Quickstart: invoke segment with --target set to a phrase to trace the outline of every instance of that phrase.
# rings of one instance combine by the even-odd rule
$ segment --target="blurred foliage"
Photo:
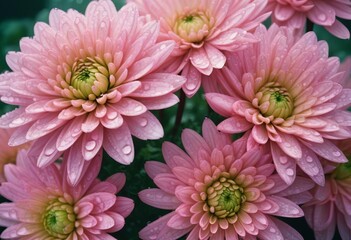
[[[138,198],[138,192],[147,188],[155,187],[154,183],[147,175],[144,169],[144,165],[147,160],[163,161],[162,152],[162,143],[165,141],[170,141],[181,147],[181,142],[180,138],[182,129],[189,128],[201,133],[201,124],[206,116],[212,119],[215,123],[219,123],[221,118],[209,109],[201,92],[191,99],[187,99],[184,113],[181,124],[174,129],[175,118],[177,110],[177,106],[154,113],[160,120],[165,130],[165,138],[155,141],[142,141],[134,138],[136,153],[134,162],[129,166],[125,166],[117,163],[108,156],[104,155],[103,165],[99,176],[102,180],[117,172],[124,172],[127,177],[127,183],[120,195],[132,198],[135,203],[135,208],[131,215],[126,220],[126,226],[119,232],[113,235],[119,239],[127,239],[129,240],[138,239],[138,232],[150,222],[167,213],[167,211],[153,208],[141,202]],[[55,8],[66,10],[71,7],[83,13],[90,0],[37,0],[33,1],[21,0],[15,0],[11,1],[0,1],[0,8],[2,12],[0,15],[0,73],[9,70],[5,60],[6,53],[10,51],[19,51],[19,42],[22,37],[33,35],[33,27],[36,21],[42,21],[47,22],[50,9]],[[330,48],[330,55],[334,56],[338,56],[342,59],[351,55],[351,41],[338,39],[333,36],[321,27],[314,26],[319,38],[328,41]],[[287,221],[294,227],[306,236],[311,236],[311,231],[300,225],[307,226],[303,219],[296,219]],[[0,114],[10,111],[15,107],[0,103]],[[124,0],[113,0],[117,8],[121,8],[125,2]],[[351,30],[351,22],[345,22]]]

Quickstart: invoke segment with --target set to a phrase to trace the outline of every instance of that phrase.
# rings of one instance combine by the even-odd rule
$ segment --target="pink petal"
[[[349,29],[345,26],[338,20],[336,19],[332,25],[330,26],[325,26],[325,30],[326,29],[332,34],[339,38],[344,39],[348,39],[350,38],[350,34]]]
[[[204,47],[209,60],[213,68],[215,68],[219,69],[223,67],[226,61],[226,58],[221,51],[220,51],[216,48],[210,44],[205,44]]]
[[[232,109],[233,105],[236,100],[236,99],[230,96],[225,95],[216,93],[207,93],[205,96],[208,103],[213,110],[219,114],[225,117],[229,117],[233,115],[234,113]]]
[[[163,173],[171,173],[171,171],[169,167],[165,164],[160,162],[154,161],[147,161],[145,164],[145,170],[150,178],[154,179],[158,174]]]
[[[273,215],[285,217],[301,217],[304,215],[302,209],[297,205],[291,201],[285,198],[276,196],[267,196],[267,198],[276,203],[279,207],[278,211],[272,213]]]
[[[140,139],[144,140],[153,139],[157,139],[162,138],[164,134],[162,126],[158,120],[151,112],[148,111],[138,116],[130,117],[125,117],[126,123],[127,123],[132,135]]]
[[[64,126],[60,133],[60,134],[57,139],[56,146],[57,150],[60,151],[65,151],[75,143],[81,135],[82,134],[81,127],[82,124],[84,120],[84,117],[78,117],[76,118],[75,118]]]
[[[175,190],[177,186],[183,185],[183,183],[179,180],[175,178],[172,174],[162,173],[163,174],[159,174],[153,179],[156,185],[161,189],[167,193],[175,195]]]
[[[290,239],[299,240],[303,240],[303,238],[298,231],[297,231],[289,225],[282,221],[276,218],[271,217],[270,220],[275,223],[275,224],[278,228],[282,235],[283,235],[284,239]]]
[[[190,129],[184,129],[181,135],[181,139],[184,147],[186,151],[193,160],[197,161],[198,157],[198,153],[200,149],[202,149],[209,153],[211,152],[211,150],[208,145],[200,135],[194,131]]]
[[[200,72],[205,75],[210,75],[212,71],[212,67],[209,60],[204,48],[199,48],[197,49],[193,48],[190,54],[190,60],[193,66]]]
[[[81,152],[82,151],[78,151],[75,149],[80,149],[82,148],[82,144],[81,140],[78,140],[70,149],[67,154],[67,159],[66,157],[67,165],[67,170],[68,182],[73,186],[77,185],[84,173],[84,169],[86,170],[90,162],[85,160]]]
[[[164,159],[165,160],[167,164],[171,169],[177,166],[192,167],[194,166],[194,162],[192,158],[191,158],[181,149],[176,145],[172,143],[168,142],[164,142],[162,145],[162,152]]]
[[[133,210],[134,208],[134,203],[132,199],[124,197],[119,197],[119,195],[116,199],[115,205],[110,209],[116,211],[120,214],[125,218],[128,217]]]
[[[169,210],[173,210],[177,208],[180,204],[179,200],[173,195],[165,192],[159,189],[145,189],[138,193],[139,198],[145,203],[149,205],[157,208]]]
[[[172,94],[168,94],[163,96],[152,98],[146,98],[141,101],[149,110],[156,110],[168,108],[178,103],[179,101],[178,97],[176,95]]]
[[[324,176],[324,172],[321,164],[320,161],[313,151],[304,146],[301,146],[302,150],[302,157],[298,159],[296,159],[296,162],[301,169],[308,175],[318,184],[322,186],[324,186],[325,180]]]
[[[91,213],[94,214],[98,214],[102,213],[110,208],[114,205],[116,200],[116,196],[114,194],[103,192],[97,192],[85,196],[81,199],[79,200],[77,204],[80,203],[87,202],[92,203],[94,207]]]
[[[186,64],[182,71],[182,76],[186,77],[186,81],[183,86],[183,88],[182,88],[187,97],[191,97],[197,92],[201,85],[201,73],[194,67],[190,64]]]
[[[220,149],[231,142],[229,135],[224,134],[218,131],[215,125],[210,119],[206,118],[205,119],[202,126],[202,134],[204,139],[207,143],[211,149],[217,148]]]
[[[167,226],[168,226],[174,229],[183,229],[188,228],[193,225],[189,222],[189,218],[185,218],[177,214],[175,214],[175,215],[171,217],[169,221],[167,222]]]
[[[302,156],[302,152],[299,141],[293,136],[287,134],[281,133],[279,133],[280,136],[282,140],[281,142],[277,142],[277,145],[289,156],[293,158],[301,158]]]
[[[140,102],[130,98],[124,97],[126,98],[122,98],[118,103],[113,105],[113,108],[119,112],[117,113],[119,113],[126,116],[136,116],[146,112],[147,110],[147,108],[141,103]]]
[[[281,150],[275,143],[272,142],[270,143],[271,147],[271,151],[274,163],[277,171],[280,176],[288,185],[292,184],[295,179],[296,175],[296,165],[295,160],[288,156],[284,153]]]
[[[303,141],[301,141],[302,143],[313,151],[318,155],[333,162],[342,163],[343,163],[348,161],[343,153],[330,141],[326,139],[325,138],[323,143],[315,143]]]
[[[246,131],[253,127],[253,124],[249,122],[244,118],[240,116],[236,115],[233,116],[223,121],[218,125],[218,130],[222,131],[222,132],[234,134],[232,133],[238,133]]]
[[[103,129],[102,127],[98,127],[92,132],[83,134],[82,140],[82,154],[85,160],[90,160],[95,157],[97,153],[98,153],[102,146],[103,138]]]
[[[257,143],[261,144],[265,144],[268,140],[268,136],[267,131],[263,125],[255,125],[252,129],[251,134],[253,138],[254,138]]]
[[[133,161],[134,157],[134,147],[130,131],[126,124],[123,124],[120,128],[116,129],[109,129],[104,131],[104,138],[103,147],[108,154],[116,161],[120,163],[128,165],[129,164]]]
[[[105,180],[105,182],[107,182],[113,185],[117,188],[117,192],[114,193],[116,193],[120,192],[124,186],[126,181],[126,177],[124,173],[117,173],[112,175]]]

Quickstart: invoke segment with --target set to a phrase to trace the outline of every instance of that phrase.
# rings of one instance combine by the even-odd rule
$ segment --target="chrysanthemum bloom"
[[[11,130],[4,129],[0,129],[0,182],[1,182],[5,181],[4,170],[4,165],[10,163],[15,163],[16,161],[17,154],[20,149],[23,149],[28,148],[28,144],[21,145],[16,147],[12,147],[8,145],[8,141],[13,131]]]
[[[228,66],[222,72],[218,72],[213,76],[223,87],[209,87],[208,91],[218,91],[222,93],[209,93],[205,95],[210,106],[218,113],[228,118],[218,125],[219,130],[228,133],[238,133],[246,131],[249,136],[248,147],[260,144],[266,144],[271,150],[277,171],[286,183],[290,184],[294,181],[296,173],[296,164],[318,184],[324,185],[324,173],[317,155],[334,162],[346,162],[347,160],[344,155],[329,139],[346,139],[351,137],[351,112],[344,111],[344,107],[351,103],[351,89],[345,89],[336,82],[344,77],[344,73],[339,71],[339,58],[328,58],[328,46],[324,41],[317,41],[314,32],[309,32],[296,41],[290,28],[273,26],[268,30],[263,26],[258,28],[254,35],[261,39],[259,44],[237,53],[231,54],[228,60]]]
[[[284,25],[299,29],[303,29],[307,18],[314,23],[322,26],[332,34],[340,38],[346,39],[350,37],[349,31],[336,17],[351,20],[351,1],[339,0],[269,0],[266,9],[272,11],[272,21],[280,25]]]
[[[47,166],[65,151],[69,151],[67,169],[70,181],[73,185],[78,182],[85,164],[93,158],[102,146],[113,159],[124,164],[130,164],[134,157],[134,149],[131,135],[143,139],[157,139],[163,136],[163,128],[157,119],[149,110],[166,108],[177,103],[178,98],[172,93],[180,88],[186,79],[174,74],[167,74],[158,70],[175,46],[173,41],[156,42],[160,26],[155,22],[143,23],[135,5],[129,4],[117,12],[111,0],[92,1],[88,6],[85,16],[71,9],[66,13],[56,9],[52,10],[49,17],[50,24],[40,23],[35,24],[33,39],[25,38],[20,41],[21,52],[11,52],[7,57],[7,63],[13,71],[0,76],[0,92],[2,101],[21,106],[0,119],[0,127],[17,128],[10,140],[10,145],[18,145],[31,140],[36,140],[29,154],[38,157],[38,165],[42,167]]]
[[[314,231],[316,239],[331,240],[333,239],[337,227],[340,235],[343,240],[349,240],[351,237],[351,162],[341,164],[337,166],[325,165],[326,179],[325,186],[316,186],[313,190],[314,199],[310,201],[303,206],[307,222]],[[346,156],[351,157],[351,140],[342,141],[337,145],[342,149]]]
[[[140,192],[139,197],[146,203],[157,208],[173,210],[173,211],[146,226],[138,235],[143,239],[176,239],[188,233],[187,240],[208,239],[257,239],[303,239],[298,233],[286,224],[272,216],[293,217],[299,217],[303,215],[302,210],[294,203],[286,198],[293,195],[296,200],[305,198],[305,191],[313,187],[313,181],[298,177],[295,183],[289,187],[275,172],[270,155],[264,154],[258,148],[245,152],[245,141],[241,139],[232,143],[228,136],[217,131],[215,125],[209,120],[205,120],[203,127],[203,137],[191,130],[187,129],[183,131],[182,140],[186,153],[175,145],[167,142],[163,145],[163,153],[166,164],[154,161],[146,162],[146,170],[148,174],[159,188],[147,189]]]
[[[214,68],[219,70],[225,65],[226,58],[222,51],[233,51],[244,48],[250,43],[254,41],[254,37],[248,31],[253,29],[269,16],[261,11],[267,5],[267,0],[198,0],[194,1],[182,0],[127,0],[130,2],[135,2],[143,14],[147,15],[153,19],[160,19],[161,25],[159,40],[173,39],[177,44],[166,66],[168,70],[180,73],[188,79],[183,86],[184,91],[189,98],[197,92],[201,84],[202,75],[210,75]]]
[[[16,165],[11,164],[5,165],[5,173],[7,181],[0,186],[0,194],[13,202],[0,204],[0,225],[8,227],[1,233],[1,239],[73,239],[80,240],[87,239],[91,240],[104,239],[104,240],[115,239],[107,233],[117,232],[123,227],[125,222],[124,218],[128,216],[134,207],[133,201],[128,198],[116,196],[123,186],[125,182],[125,178],[124,174],[118,173],[101,182],[96,178],[100,169],[99,166],[90,165],[86,174],[82,176],[82,182],[73,187],[67,182],[66,173],[63,168],[59,169],[55,163],[42,169],[38,168],[33,160],[28,158],[25,151],[21,151],[18,156]],[[95,157],[100,157],[101,151]]]

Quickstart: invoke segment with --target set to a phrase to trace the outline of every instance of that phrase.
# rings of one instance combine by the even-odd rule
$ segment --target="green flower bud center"
[[[281,118],[285,119],[291,116],[293,111],[294,105],[293,99],[289,93],[286,88],[283,87],[276,83],[269,83],[260,90],[261,95],[258,100],[259,106],[260,111],[263,116],[268,117],[272,116],[275,118]]]
[[[209,207],[211,213],[215,215],[219,218],[228,218],[233,216],[241,209],[241,205],[246,201],[246,197],[244,194],[244,190],[239,186],[231,179],[225,177],[221,177],[216,181],[214,182],[208,187],[206,192],[207,196],[206,200]]]
[[[75,228],[75,224],[76,216],[74,212],[73,207],[69,204],[56,199],[49,203],[43,216],[43,224],[45,229],[50,236],[60,239],[66,239],[69,235],[69,234],[73,232]]]
[[[93,59],[90,58],[86,60],[80,60],[74,63],[72,69],[72,74],[70,82],[70,86],[74,88],[81,95],[83,99],[88,99],[93,100],[98,97],[109,89],[109,73],[107,67],[99,63]]]
[[[176,21],[173,29],[175,33],[183,39],[189,42],[197,44],[200,44],[203,40],[208,34],[209,33],[210,23],[209,19],[205,14],[200,12],[201,13],[195,13],[186,15],[179,18]]]

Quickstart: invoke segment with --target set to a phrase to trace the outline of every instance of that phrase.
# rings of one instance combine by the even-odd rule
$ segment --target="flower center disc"
[[[68,203],[62,202],[56,199],[51,201],[46,209],[46,211],[43,217],[43,224],[45,229],[49,235],[59,239],[66,239],[69,235],[75,228],[75,223],[76,217],[74,213],[73,207]]]
[[[291,116],[294,106],[293,100],[287,89],[283,87],[276,83],[271,82],[267,84],[262,88],[260,90],[258,96],[259,109],[263,116],[268,117],[272,116],[275,118],[281,118],[285,119]]]
[[[208,17],[203,13],[199,12],[201,13],[195,13],[186,15],[179,18],[176,21],[174,25],[173,30],[176,34],[186,41],[192,43],[196,44],[200,44],[207,35],[208,35],[210,26],[210,21]]]
[[[208,188],[206,192],[207,196],[207,203],[210,209],[210,212],[215,215],[219,218],[225,218],[234,216],[240,209],[242,204],[246,201],[246,196],[242,193],[244,193],[243,189],[239,186],[232,180],[225,177],[221,177],[220,179],[216,181]]]
[[[70,82],[70,86],[75,89],[82,99],[87,99],[94,100],[103,94],[103,93],[107,92],[110,86],[109,79],[109,72],[106,66],[99,63],[95,60],[90,58],[85,60],[79,60],[75,62],[72,68],[72,74]]]

